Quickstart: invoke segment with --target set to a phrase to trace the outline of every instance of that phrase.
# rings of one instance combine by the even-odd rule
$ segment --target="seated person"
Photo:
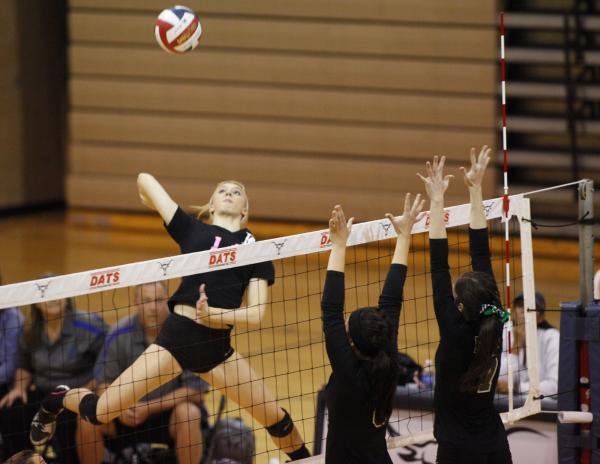
[[[132,407],[123,411],[117,419],[110,423],[96,426],[88,422],[81,421],[82,440],[79,449],[80,460],[82,464],[98,464],[102,462],[104,454],[104,439],[108,449],[117,453],[129,447],[134,447],[139,443],[165,443],[175,447],[178,463],[199,463],[202,452],[201,405],[203,395],[208,389],[209,385],[188,371],[184,371],[181,375],[148,394]],[[105,344],[94,369],[99,394],[139,357],[154,341],[169,313],[167,303],[168,295],[164,282],[136,286],[135,292],[135,313],[120,320],[107,336]]]
[[[18,345],[14,386],[0,401],[0,428],[3,438],[3,447],[4,457],[25,449],[31,449],[29,438],[30,423],[43,398],[51,392],[57,384],[70,384],[84,386],[93,385],[93,365],[103,345],[107,326],[99,316],[74,309],[72,301],[67,298],[32,305],[30,309],[30,321],[26,323]],[[58,459],[63,464],[78,463],[75,443],[76,415],[69,413],[59,419],[62,424],[52,443]]]
[[[255,451],[255,438],[253,432],[240,418],[228,417],[224,417],[217,422],[214,427],[211,436],[210,449],[207,454],[211,457],[207,456],[208,464],[252,464],[254,459]]]
[[[21,336],[23,325],[23,317],[20,311],[16,307],[0,309],[0,398],[4,397],[12,387],[16,368],[16,357],[19,337]],[[2,285],[1,278],[0,285]]]
[[[399,368],[399,372],[398,385],[403,386],[410,383],[413,383],[420,387],[424,387],[426,384],[422,381],[423,367],[417,363],[414,359],[407,354],[402,352],[397,352],[397,361]]]
[[[537,291],[535,295],[536,305],[537,331],[538,359],[538,366],[540,385],[540,393],[545,396],[556,394],[558,389],[559,342],[560,338],[559,331],[546,321],[544,314],[546,306],[544,296]],[[508,384],[507,377],[508,367],[507,363],[511,361],[513,368],[513,375],[516,392],[525,393],[529,390],[529,383],[525,345],[525,319],[524,298],[522,294],[514,299],[511,313],[511,317],[514,325],[512,348],[511,356],[507,356],[507,349],[504,350],[497,390],[502,393],[508,393]]]

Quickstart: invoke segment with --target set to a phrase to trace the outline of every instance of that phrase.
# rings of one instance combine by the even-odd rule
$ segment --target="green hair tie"
[[[509,319],[509,315],[508,311],[491,304],[483,304],[479,315],[486,316],[493,316],[497,317],[500,322],[504,325]]]

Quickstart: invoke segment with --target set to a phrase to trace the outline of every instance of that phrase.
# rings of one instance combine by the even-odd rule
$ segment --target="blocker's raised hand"
[[[468,171],[463,167],[459,167],[463,174],[463,178],[465,185],[469,188],[473,188],[481,186],[487,166],[490,160],[491,149],[487,146],[484,145],[481,150],[478,156],[476,156],[476,148],[471,148],[470,154],[471,166]]]
[[[346,219],[342,208],[340,205],[336,205],[333,210],[329,222],[330,239],[333,244],[338,245],[346,245],[352,226],[354,218]]]
[[[448,175],[444,176],[443,171],[446,159],[445,155],[438,159],[438,156],[434,156],[433,163],[426,161],[426,168],[427,178],[418,173],[417,174],[423,181],[425,186],[426,192],[431,201],[442,201],[444,197],[444,194],[449,185],[450,179],[454,177],[453,175]]]
[[[420,219],[422,210],[426,199],[421,199],[421,195],[418,193],[411,205],[411,194],[407,193],[405,197],[404,211],[402,216],[396,218],[392,214],[388,213],[385,215],[390,221],[399,237],[401,236],[406,237],[410,237],[411,231],[414,224]]]

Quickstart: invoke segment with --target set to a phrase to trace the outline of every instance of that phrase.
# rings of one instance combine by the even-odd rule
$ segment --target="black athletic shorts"
[[[213,329],[197,323],[189,318],[175,313],[170,313],[162,327],[160,332],[154,343],[164,348],[171,353],[183,369],[198,373],[208,372],[229,358],[234,353],[230,338],[231,329]]]

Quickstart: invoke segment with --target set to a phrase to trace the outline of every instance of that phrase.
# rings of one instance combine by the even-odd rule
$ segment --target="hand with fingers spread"
[[[407,193],[405,197],[403,216],[395,217],[389,213],[385,215],[390,221],[399,237],[410,238],[412,227],[420,219],[422,210],[426,199],[421,199],[421,195],[418,193],[411,205],[411,194]]]
[[[481,150],[478,156],[476,156],[476,148],[471,148],[470,154],[471,166],[468,172],[465,167],[460,167],[461,172],[462,171],[465,184],[469,189],[474,188],[481,187],[486,168],[490,160],[491,149],[487,146],[484,145]]]
[[[329,222],[329,237],[331,242],[335,245],[341,245],[345,247],[351,230],[354,218],[346,219],[342,208],[340,205],[336,205],[333,210]]]
[[[438,159],[438,156],[434,156],[433,163],[427,162],[426,165],[427,178],[418,173],[416,174],[424,181],[426,192],[432,202],[437,201],[443,201],[445,192],[449,185],[450,179],[454,177],[453,175],[448,175],[444,176],[443,171],[446,159],[445,155]]]

